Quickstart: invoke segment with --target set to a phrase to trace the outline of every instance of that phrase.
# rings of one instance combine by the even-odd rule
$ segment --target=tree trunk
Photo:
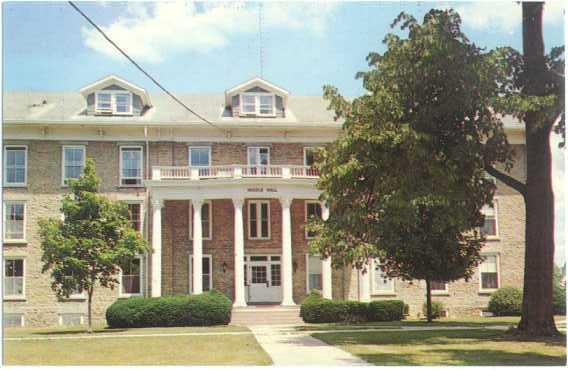
[[[432,315],[432,304],[431,289],[430,280],[426,279],[426,298],[427,318],[427,322],[431,324],[433,320]]]
[[[92,334],[93,330],[92,329],[92,300],[93,290],[94,289],[90,288],[88,290],[88,333],[91,334]]]
[[[550,132],[553,122],[544,122],[543,115],[538,112],[528,112],[525,116],[526,131],[527,171],[525,208],[526,212],[526,226],[525,235],[526,241],[524,283],[522,314],[517,333],[524,336],[554,336],[559,334],[554,322],[552,297],[553,297],[552,279],[554,262],[554,202],[551,174]],[[542,26],[543,3],[523,2],[523,43],[526,74],[526,94],[540,96],[544,95],[544,76],[546,72]]]

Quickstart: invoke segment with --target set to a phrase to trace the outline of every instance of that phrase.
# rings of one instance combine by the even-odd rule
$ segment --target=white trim
[[[372,261],[369,267],[370,267],[371,273],[369,274],[371,279],[371,287],[372,295],[395,295],[396,293],[396,287],[395,289],[396,280],[392,278],[388,278],[392,283],[392,289],[386,290],[380,290],[376,289],[375,278],[376,280],[375,274],[377,273],[376,268],[376,262]]]
[[[80,89],[79,92],[85,97],[94,92],[108,86],[112,85],[116,85],[121,87],[127,90],[133,91],[142,98],[142,103],[149,106],[151,105],[150,98],[146,90],[115,75],[108,75]]]
[[[99,90],[95,92],[94,109],[95,113],[112,113],[112,115],[133,115],[133,95],[131,91],[127,90]],[[117,103],[116,101],[117,95],[121,95],[121,94],[129,96],[129,102],[130,100],[129,109],[127,112],[121,112],[117,111]],[[106,94],[110,95],[110,109],[102,109],[98,107],[99,95],[101,94]]]
[[[486,240],[491,241],[499,240],[500,238],[499,225],[499,197],[495,196],[493,198],[493,209],[495,220],[495,235],[486,235]],[[482,209],[482,212],[485,216],[485,212],[484,214]]]
[[[265,166],[270,166],[271,160],[271,148],[268,146],[257,146],[251,145],[253,146],[247,146],[247,161],[246,166],[258,166],[256,167]],[[253,165],[250,164],[250,154],[249,149],[255,149],[258,155],[257,159],[260,159],[260,150],[263,149],[267,149],[267,164],[265,165],[261,165],[260,163],[256,163]]]
[[[143,181],[144,181],[144,145],[120,145],[119,148],[119,187],[144,187]],[[140,149],[141,156],[140,161],[141,173],[140,180],[140,184],[123,184],[123,179],[138,179],[138,177],[134,178],[123,178],[123,158],[122,154],[123,150],[127,150],[130,149]]]
[[[247,200],[247,222],[248,240],[271,240],[271,217],[270,200]],[[261,207],[262,203],[267,205],[267,215],[268,233],[268,237],[262,237],[262,232]],[[252,204],[256,204],[256,219],[257,237],[252,237],[251,234],[250,221],[251,217],[250,206]]]
[[[212,153],[211,146],[189,146],[188,149],[188,162],[190,167],[207,167],[211,166],[211,155]],[[205,166],[196,166],[191,163],[191,150],[193,149],[207,149],[208,151],[208,164]]]
[[[305,263],[306,269],[305,267],[306,283],[306,291],[308,295],[310,293],[309,280],[310,273],[309,266],[309,261],[310,257],[316,257],[320,259],[321,270],[320,272],[322,283],[322,289],[319,291],[323,291],[323,259],[322,261],[319,255],[311,255],[307,252],[305,255]]]
[[[202,258],[208,258],[209,262],[209,290],[213,289],[213,276],[212,255],[210,254],[202,254]],[[193,262],[193,256],[192,252],[189,252],[189,294],[193,294],[193,276],[192,272]],[[202,274],[203,276],[203,271]]]
[[[61,176],[61,186],[64,187],[68,187],[68,186],[65,182],[65,150],[68,149],[81,149],[83,152],[83,161],[82,165],[84,171],[84,169],[86,162],[86,146],[84,145],[63,145],[62,147],[62,151]]]
[[[4,145],[3,175],[4,179],[3,183],[4,187],[27,187],[27,181],[28,159],[28,145],[20,145],[12,144],[10,145]],[[24,183],[8,183],[6,175],[7,163],[7,151],[12,148],[13,149],[20,148],[24,148],[24,164],[25,168],[24,173]]]
[[[213,211],[212,200],[203,200],[202,207],[207,204],[209,205],[209,237],[204,237],[202,232],[202,240],[213,240]],[[189,209],[188,214],[189,222],[188,224],[189,240],[193,240],[193,208],[191,200],[189,200]],[[203,210],[201,214],[203,217]],[[203,219],[202,222],[203,224]],[[203,226],[202,229],[203,231]]]
[[[139,278],[139,282],[140,292],[138,293],[124,293],[123,291],[122,278],[123,277],[122,268],[119,269],[119,284],[117,285],[120,285],[119,290],[119,298],[126,298],[136,296],[143,296],[144,294],[144,287],[143,283],[144,279],[143,277],[144,273],[144,255],[141,254],[134,256],[133,260],[134,259],[139,259],[140,261],[139,270],[140,268]]]
[[[501,279],[500,262],[500,254],[497,252],[485,252],[480,255],[486,257],[490,256],[494,256],[496,259],[495,264],[496,262],[497,280],[497,288],[490,289],[484,288],[482,286],[481,265],[485,262],[484,260],[478,267],[479,292],[480,293],[490,293],[494,292],[500,288],[501,286],[500,277]]]
[[[276,117],[276,95],[272,93],[256,92],[241,92],[239,99],[239,116],[244,116],[244,117],[248,116],[271,117]],[[272,113],[261,113],[261,101],[260,96],[272,96]],[[254,97],[255,103],[255,108],[254,112],[245,112],[243,108],[243,96],[250,96]]]
[[[27,201],[23,200],[10,200],[4,200],[3,225],[2,223],[3,236],[2,234],[4,244],[27,243],[26,235],[27,223]],[[23,204],[23,237],[20,239],[6,239],[6,228],[7,206],[14,203],[19,204]]]
[[[227,98],[231,97],[237,93],[247,89],[249,87],[258,86],[263,87],[267,90],[271,90],[276,92],[286,97],[290,94],[288,91],[282,88],[275,85],[270,82],[259,77],[255,77],[229,89],[224,92]]]
[[[26,300],[26,257],[22,256],[4,256],[3,261],[3,267],[2,265],[3,274],[2,279],[4,280],[6,278],[6,260],[22,260],[22,295],[4,295],[3,298],[5,301],[14,300]],[[2,283],[4,286],[4,281]]]
[[[305,227],[308,221],[308,205],[311,204],[315,204],[319,206],[320,208],[320,213],[323,213],[323,209],[321,205],[321,202],[316,200],[307,200],[305,201],[304,202],[304,216],[305,214],[304,223],[304,236],[306,240],[311,240],[316,238],[316,236],[311,236],[313,237],[308,236],[308,232]]]

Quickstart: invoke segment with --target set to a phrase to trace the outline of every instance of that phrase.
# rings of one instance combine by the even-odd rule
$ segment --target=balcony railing
[[[301,178],[318,178],[319,172],[316,168],[308,166],[259,166],[237,165],[229,165],[227,166],[189,167],[175,166],[154,166],[152,169],[152,180],[180,180],[178,179],[192,180],[228,178],[280,178],[284,179]]]

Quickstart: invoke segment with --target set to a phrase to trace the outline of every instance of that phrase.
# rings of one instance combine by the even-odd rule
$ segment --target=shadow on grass
[[[30,334],[37,335],[68,335],[89,334],[86,328],[78,328],[76,329],[54,330],[48,331],[34,332]],[[117,329],[111,328],[104,328],[100,329],[94,329],[92,334],[111,334],[125,332],[127,331],[127,329],[115,328]]]

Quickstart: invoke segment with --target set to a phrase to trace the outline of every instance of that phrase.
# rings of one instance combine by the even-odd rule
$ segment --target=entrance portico
[[[234,257],[234,275],[233,294],[235,307],[242,307],[250,303],[279,303],[284,306],[292,306],[296,304],[294,300],[294,283],[295,263],[293,257],[293,248],[291,206],[293,199],[308,200],[317,200],[320,192],[314,187],[315,179],[300,178],[284,181],[280,178],[257,178],[242,178],[237,181],[233,179],[183,180],[172,179],[166,180],[147,180],[146,185],[150,191],[152,202],[152,257],[151,288],[152,296],[162,296],[162,279],[167,277],[162,275],[162,209],[165,201],[190,201],[193,206],[193,216],[191,220],[193,232],[190,276],[193,292],[197,294],[202,292],[203,282],[202,260],[203,252],[203,236],[201,206],[205,201],[230,199],[233,207],[232,221],[234,229],[231,251]],[[264,254],[257,250],[245,252],[245,227],[243,209],[247,200],[276,200],[280,205],[280,225],[274,226],[280,228],[281,240],[278,244],[279,250]],[[331,298],[331,261],[327,259],[322,262],[321,276],[323,296]],[[322,217],[326,217],[330,213],[322,203]]]

